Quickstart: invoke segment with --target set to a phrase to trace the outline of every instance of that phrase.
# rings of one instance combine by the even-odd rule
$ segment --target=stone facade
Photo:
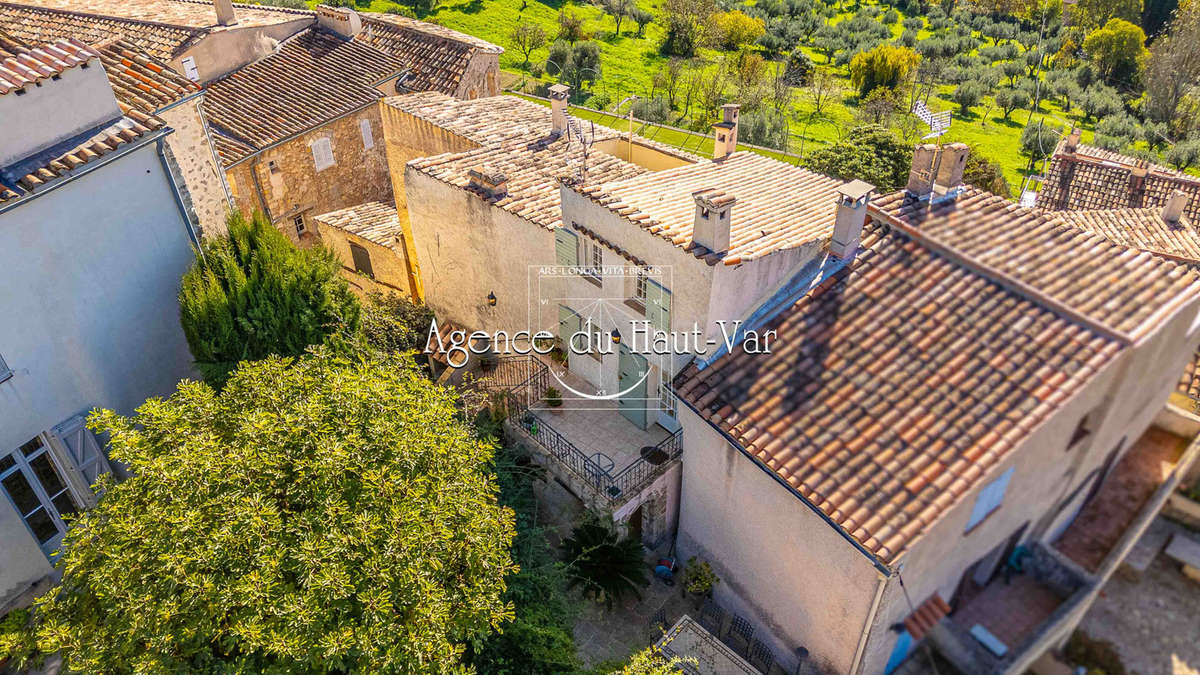
[[[273,223],[295,243],[307,245],[317,239],[313,216],[371,201],[391,202],[392,192],[379,107],[377,103],[271,146],[226,169],[226,175],[238,209],[247,214],[258,209],[269,215]],[[334,164],[320,170],[316,168],[312,143],[329,138]],[[362,126],[364,120],[370,127],[369,148]]]
[[[412,298],[403,237],[396,237],[392,246],[385,246],[326,223],[318,217],[314,221],[320,242],[334,252],[342,263],[344,276],[355,291],[362,295],[377,291],[386,294],[398,294],[403,297]],[[350,244],[358,245],[369,254],[372,275],[367,276],[356,269]]]
[[[201,113],[202,99],[184,100],[177,105],[162,110],[157,113],[174,131],[167,139],[168,155],[172,170],[180,181],[180,192],[194,227],[204,237],[218,236],[226,232],[225,219],[229,209],[228,196],[223,174],[216,160]]]
[[[468,65],[461,78],[458,89],[455,93],[456,98],[468,99],[495,96],[500,94],[499,80],[499,54],[477,50]]]

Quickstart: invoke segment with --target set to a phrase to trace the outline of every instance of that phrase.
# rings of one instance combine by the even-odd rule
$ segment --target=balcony
[[[621,415],[616,401],[584,399],[565,395],[561,407],[548,407],[542,399],[553,381],[547,364],[532,356],[502,358],[480,386],[492,394],[493,403],[502,402],[511,431],[549,461],[546,468],[589,507],[622,512],[677,463],[681,454],[680,432],[672,433],[653,423],[643,431]],[[569,374],[559,374],[572,388],[584,388]]]
[[[1023,672],[1030,662],[1058,640],[1087,609],[1089,598],[1097,582],[1042,544],[1032,544],[1022,573],[1007,578],[1003,573],[997,574],[989,583],[958,602],[959,606],[929,635],[930,642],[942,657],[965,675],[989,675],[993,673]],[[917,667],[925,657],[918,652],[911,659]],[[923,672],[909,668],[906,672]]]

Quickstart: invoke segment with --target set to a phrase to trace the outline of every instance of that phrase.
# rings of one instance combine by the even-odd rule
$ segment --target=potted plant
[[[685,593],[691,595],[694,604],[698,607],[704,599],[711,597],[715,585],[720,582],[709,562],[692,557],[688,561],[683,576],[682,588]]]
[[[544,395],[544,399],[547,406],[554,412],[560,412],[560,409],[563,404],[561,392],[555,387],[548,387]]]

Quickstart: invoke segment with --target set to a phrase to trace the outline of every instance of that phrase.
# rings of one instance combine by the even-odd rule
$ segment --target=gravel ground
[[[1183,577],[1175,562],[1160,553],[1139,581],[1130,581],[1117,574],[1110,579],[1079,627],[1091,637],[1105,639],[1115,644],[1128,671],[1140,675],[1200,675],[1200,584]]]

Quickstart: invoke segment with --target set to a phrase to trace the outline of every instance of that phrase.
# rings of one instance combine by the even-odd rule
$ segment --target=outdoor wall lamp
[[[615,327],[611,334],[612,340],[614,344],[620,344],[621,336],[618,330]]]
[[[487,299],[489,306],[497,306],[497,298],[493,291],[488,293]]]

